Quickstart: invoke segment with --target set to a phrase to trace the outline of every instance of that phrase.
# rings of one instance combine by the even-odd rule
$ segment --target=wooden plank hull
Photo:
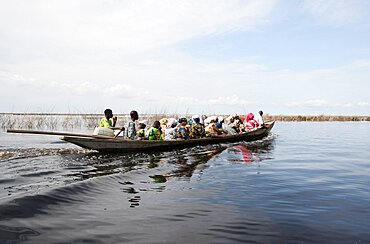
[[[60,139],[88,149],[96,150],[100,152],[111,152],[116,153],[138,151],[148,151],[152,150],[159,151],[166,151],[174,149],[192,147],[196,146],[229,142],[246,141],[252,141],[261,139],[268,135],[269,132],[272,128],[275,122],[273,122],[266,124],[266,128],[260,128],[254,131],[235,135],[231,135],[219,137],[205,138],[200,139],[184,140],[151,141],[145,140],[128,140],[120,138],[91,138],[87,137],[65,136]]]

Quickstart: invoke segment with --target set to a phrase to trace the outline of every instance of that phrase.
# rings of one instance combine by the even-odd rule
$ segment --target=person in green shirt
[[[101,119],[99,126],[100,127],[111,128],[109,129],[116,130],[124,130],[124,127],[115,127],[117,121],[117,117],[112,115],[114,114],[113,113],[111,109],[107,109],[104,111],[105,117]]]
[[[162,133],[160,123],[159,121],[155,121],[153,124],[153,125],[147,132],[147,136],[148,140],[163,140],[162,135]]]

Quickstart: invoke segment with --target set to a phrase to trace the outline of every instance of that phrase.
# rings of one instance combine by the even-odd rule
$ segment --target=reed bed
[[[284,121],[301,122],[305,121],[312,122],[336,121],[370,121],[370,116],[341,116],[321,115],[268,115],[264,116],[265,121],[269,120]]]
[[[40,114],[12,113],[0,113],[0,128],[4,130],[9,129],[45,130],[71,130],[92,129],[98,125],[103,115],[99,114]],[[340,116],[318,115],[270,115],[264,115],[265,122],[269,120],[298,122],[303,121],[317,122],[326,121],[370,121],[370,116]],[[175,114],[171,114],[160,113],[156,114],[140,114],[139,120],[145,120],[149,127],[155,120],[159,120],[162,118],[178,118],[183,115]],[[118,117],[117,126],[125,126],[129,119],[129,114],[115,114]],[[192,115],[184,115],[189,119]]]

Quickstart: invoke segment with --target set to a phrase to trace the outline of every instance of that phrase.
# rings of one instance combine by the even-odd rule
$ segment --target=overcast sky
[[[270,114],[313,114],[370,115],[370,0],[319,0],[297,1],[260,0],[252,1],[216,0],[154,0],[150,1],[100,0],[23,0],[0,1],[0,112],[56,112],[99,113],[109,107],[116,113],[127,113],[134,108],[141,113],[244,113],[261,109]]]

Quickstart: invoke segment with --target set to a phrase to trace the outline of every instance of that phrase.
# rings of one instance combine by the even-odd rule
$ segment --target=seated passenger
[[[174,140],[175,138],[176,131],[176,127],[178,123],[176,119],[172,118],[171,117],[168,121],[167,128],[165,130],[165,140]]]
[[[205,132],[207,137],[211,137],[216,136],[220,134],[220,132],[217,127],[215,122],[212,122],[205,127]]]
[[[161,128],[160,123],[159,121],[155,121],[153,124],[153,126],[147,131],[146,136],[148,140],[163,140]]]
[[[255,120],[254,121],[254,117],[253,113],[249,113],[246,117],[245,125],[245,129],[248,131],[254,130],[255,129],[259,127],[259,123]]]
[[[202,138],[206,136],[205,134],[205,130],[204,126],[200,123],[200,119],[198,115],[194,115],[192,118],[192,122],[193,121],[190,128],[190,133],[189,135],[191,139],[197,139]]]
[[[235,125],[235,119],[233,115],[231,115],[226,118],[225,123],[223,123],[223,128],[226,133],[230,135],[234,135],[238,133],[236,128]]]
[[[205,123],[204,122],[207,117],[206,115],[201,115],[200,120],[200,122],[199,123],[203,125],[204,127],[205,125]]]
[[[179,126],[178,126],[176,131],[175,138],[177,140],[185,140],[189,138],[188,132],[186,128],[185,128],[187,124],[187,119],[184,117],[180,117],[178,121],[179,122]]]
[[[114,114],[113,113],[111,109],[107,109],[104,111],[105,117],[101,119],[99,126],[100,127],[111,128],[109,129],[116,130],[122,130],[125,128],[123,127],[115,127],[117,121],[117,117],[112,115]]]
[[[226,134],[226,133],[223,129],[223,124],[219,122],[217,122],[216,125],[217,131],[219,136],[220,135]]]
[[[229,129],[226,123],[225,124],[225,120],[223,116],[219,116],[218,119],[218,123],[217,121],[216,127],[219,123],[221,126],[221,128],[219,129],[222,133],[220,134],[228,134],[228,129]]]
[[[145,131],[146,125],[145,121],[139,121],[138,126],[138,130],[136,135],[138,139],[143,140],[147,139],[145,137]]]
[[[168,119],[167,118],[163,118],[159,120],[161,128],[162,134],[162,138],[166,137],[165,136],[165,130],[167,127],[168,123]]]
[[[204,119],[204,126],[207,126],[211,123],[215,123],[219,121],[218,120],[217,116],[210,116]]]

